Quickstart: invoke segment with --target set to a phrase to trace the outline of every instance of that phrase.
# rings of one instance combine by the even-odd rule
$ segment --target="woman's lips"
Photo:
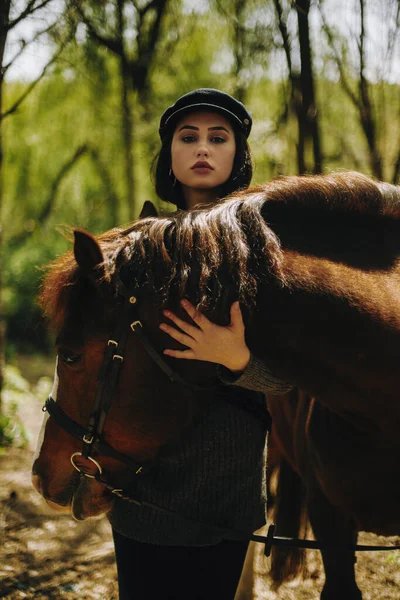
[[[213,169],[210,167],[192,167],[192,169],[195,173],[200,174],[204,174],[211,173]]]
[[[206,174],[210,173],[213,169],[210,164],[206,161],[197,161],[191,168],[195,173],[200,174]]]

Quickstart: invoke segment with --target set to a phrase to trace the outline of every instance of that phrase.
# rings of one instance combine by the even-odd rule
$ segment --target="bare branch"
[[[51,214],[59,187],[62,181],[71,169],[80,158],[87,153],[89,149],[87,144],[83,144],[77,149],[73,155],[61,168],[58,174],[52,184],[48,198],[40,213],[37,218],[38,221],[43,224]]]
[[[159,0],[151,0],[149,3],[141,8],[138,7],[137,3],[135,3],[135,8],[142,18],[146,15],[147,12],[153,8],[157,8],[159,3]]]
[[[349,83],[348,83],[343,64],[335,45],[334,36],[330,28],[327,23],[320,2],[320,13],[323,25],[323,29],[327,37],[329,45],[333,53],[334,59],[339,72],[341,84],[345,92],[350,99],[360,112],[362,110],[362,106],[361,102],[351,88]]]
[[[57,175],[52,183],[48,197],[43,206],[40,212],[34,219],[43,227],[55,208],[58,191],[62,182],[71,170],[78,162],[81,158],[87,155],[90,157],[103,184],[107,192],[108,200],[107,204],[110,209],[110,218],[114,227],[118,222],[117,213],[117,208],[120,201],[114,191],[114,186],[109,172],[100,159],[97,151],[86,143],[77,148],[73,155],[62,165]],[[24,243],[26,240],[36,229],[31,230],[24,230],[12,237],[9,242],[13,247],[17,247]]]
[[[73,37],[73,34],[70,34],[60,47],[58,51],[53,56],[50,61],[46,64],[38,78],[32,82],[10,108],[0,115],[0,121],[7,117],[16,112],[21,104],[28,96],[44,76],[49,67],[54,64],[62,53],[64,49]]]
[[[151,5],[158,8],[156,18],[150,33],[148,47],[150,49],[154,48],[158,39],[160,30],[161,23],[168,0],[158,0],[150,3],[149,6]]]
[[[361,27],[360,36],[359,40],[358,45],[360,60],[360,76],[361,80],[365,80],[365,56],[364,45],[366,33],[365,30],[365,9],[364,0],[360,0],[361,23]]]
[[[123,50],[122,43],[118,40],[114,38],[107,37],[98,32],[93,23],[86,14],[79,3],[75,3],[78,12],[83,22],[85,23],[92,38],[100,44],[106,47],[114,53],[123,58]]]
[[[43,30],[37,32],[33,38],[28,41],[28,42],[22,39],[20,41],[21,46],[19,50],[13,57],[8,64],[3,67],[3,77],[8,69],[12,66],[15,61],[25,50],[29,46],[36,41],[42,36],[50,32],[58,23],[54,21],[50,26]]]
[[[395,47],[396,39],[399,33],[400,27],[400,2],[398,2],[397,7],[397,11],[395,21],[395,27],[394,31],[389,31],[388,42],[387,55],[387,59],[390,61],[393,55],[393,52]]]
[[[53,211],[59,187],[62,181],[74,165],[82,156],[88,152],[88,147],[85,143],[77,149],[74,154],[61,168],[51,186],[49,195],[44,205],[36,219],[42,227]],[[11,238],[8,242],[14,246],[12,247],[17,247],[23,244],[26,240],[32,234],[34,230],[23,230]]]
[[[278,20],[279,29],[281,33],[283,45],[287,61],[289,76],[291,80],[293,75],[292,71],[291,48],[290,40],[288,31],[287,26],[283,18],[283,11],[282,6],[280,0],[274,0],[275,9],[277,14]]]
[[[25,40],[22,39],[18,42],[20,42],[20,48],[19,50],[7,64],[3,66],[2,71],[1,78],[3,79],[7,71],[13,64],[18,58],[18,57],[22,55],[28,44]]]
[[[9,31],[15,27],[19,22],[23,21],[26,17],[31,16],[35,12],[43,8],[48,4],[54,0],[44,0],[37,6],[35,6],[36,0],[30,0],[27,5],[25,9],[20,13],[20,15],[13,20],[8,23],[6,30]]]
[[[147,5],[146,10],[138,15],[139,19],[138,27],[137,46],[137,56],[136,60],[126,61],[132,74],[133,87],[137,89],[143,100],[147,90],[147,80],[151,61],[150,57],[158,41],[160,30],[162,20],[168,0],[156,0]],[[156,16],[147,33],[143,23],[145,14],[151,3],[151,8],[156,8]]]

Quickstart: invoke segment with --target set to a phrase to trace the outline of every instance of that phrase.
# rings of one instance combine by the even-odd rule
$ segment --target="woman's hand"
[[[230,309],[231,323],[227,326],[220,326],[212,322],[201,313],[187,300],[182,300],[182,306],[197,326],[187,323],[170,311],[166,310],[162,313],[183,331],[178,331],[175,327],[162,323],[159,327],[174,339],[189,348],[182,350],[176,350],[168,349],[164,350],[164,354],[176,358],[200,360],[221,364],[233,372],[237,373],[243,371],[248,365],[250,358],[250,351],[245,342],[245,330],[239,303],[234,301]]]

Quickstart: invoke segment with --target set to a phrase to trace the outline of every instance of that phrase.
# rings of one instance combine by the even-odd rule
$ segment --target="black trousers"
[[[126,537],[113,530],[118,575],[119,595],[120,600],[233,600],[240,577],[249,542],[235,541],[224,541],[214,546],[198,547],[163,546],[141,543]]]

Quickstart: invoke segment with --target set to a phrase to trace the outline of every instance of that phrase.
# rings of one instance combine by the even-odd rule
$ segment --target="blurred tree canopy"
[[[400,0],[302,0],[297,3],[281,0],[48,0],[44,9],[58,11],[55,27],[44,36],[49,56],[58,55],[38,83],[2,123],[3,149],[3,197],[2,218],[4,243],[3,302],[7,320],[9,352],[47,350],[50,343],[35,302],[43,266],[70,246],[67,237],[60,233],[60,228],[77,226],[96,233],[135,218],[146,198],[162,205],[155,196],[150,174],[152,162],[159,148],[158,124],[161,113],[180,95],[198,87],[216,87],[233,94],[244,101],[253,114],[254,124],[250,142],[256,167],[254,182],[259,183],[282,174],[338,169],[355,169],[399,184],[400,168]],[[25,76],[2,80],[3,116],[14,106],[29,85]],[[32,0],[16,0],[15,5],[28,7]],[[31,24],[31,36],[39,30],[36,22]],[[58,54],[64,39],[69,41]]]

